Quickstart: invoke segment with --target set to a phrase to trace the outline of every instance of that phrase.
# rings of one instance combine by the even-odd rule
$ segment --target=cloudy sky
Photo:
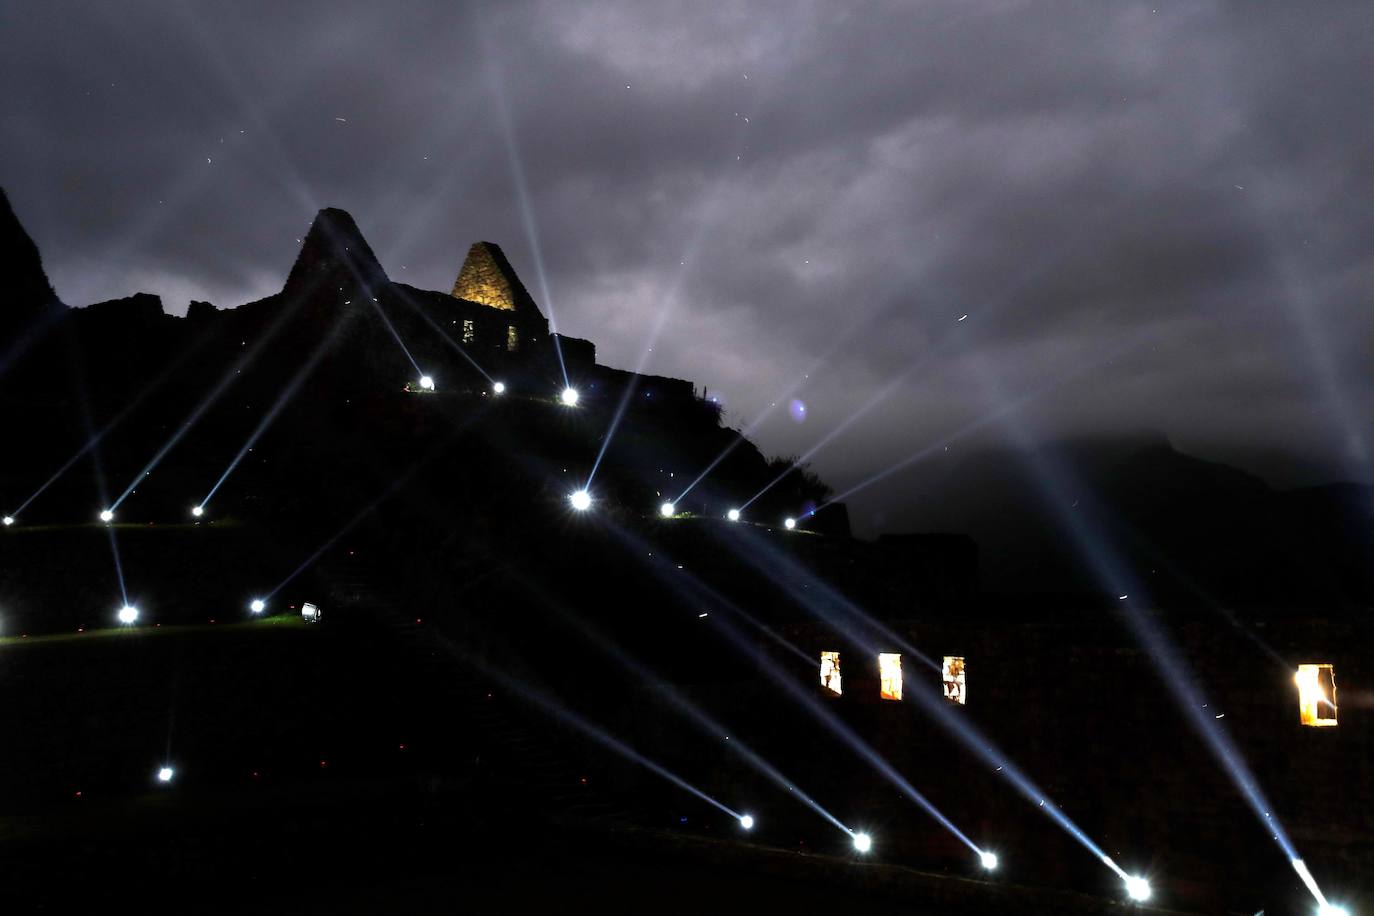
[[[1238,462],[1280,484],[1374,477],[1374,93],[1374,4],[1361,3],[905,2],[502,2],[30,3],[0,1],[0,180],[41,249],[58,293],[73,305],[148,290],[180,313],[192,297],[230,306],[279,290],[312,214],[328,204],[352,211],[393,278],[446,291],[470,241],[499,241],[561,332],[596,340],[602,363],[697,380],[722,398],[735,425],[748,425],[776,401],[753,434],[770,454],[815,452],[812,464],[842,491],[914,453],[977,448],[994,439],[1009,410],[1038,435],[1160,428],[1187,452]],[[908,476],[897,475],[853,495],[858,528],[872,528]]]

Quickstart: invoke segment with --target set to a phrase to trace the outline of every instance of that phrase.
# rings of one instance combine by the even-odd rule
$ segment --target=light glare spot
[[[169,783],[173,778],[175,774],[173,768],[164,766],[165,767],[160,768],[157,774],[157,779],[163,783]]]
[[[204,515],[204,511],[203,506],[197,505],[192,507],[190,511],[192,516],[198,518]]]
[[[746,814],[741,816],[739,821],[742,828],[747,831],[752,829],[755,823],[754,818],[750,815]]]
[[[108,509],[103,509],[99,515],[99,519],[103,522],[111,522],[114,518],[114,514],[112,510]]]
[[[117,617],[120,623],[128,625],[136,622],[139,616],[139,612],[137,608],[130,605],[126,605],[118,611]]]
[[[796,519],[789,517],[784,520],[784,526],[787,530],[791,530],[795,529],[796,525]]]
[[[1151,898],[1152,894],[1151,886],[1147,880],[1138,876],[1128,876],[1125,880],[1126,889],[1129,897],[1133,900],[1142,902],[1147,901]]]
[[[435,386],[434,380],[430,376],[426,375],[420,378],[419,383],[420,387],[424,390],[433,390]]]
[[[854,847],[858,852],[863,853],[870,851],[872,844],[872,839],[868,834],[860,832],[853,834],[853,843]]]
[[[741,513],[739,509],[735,508],[731,508],[727,513],[727,519],[732,522],[738,522],[741,517]]]
[[[997,855],[991,852],[984,851],[980,855],[982,865],[987,871],[992,871],[997,869],[999,862]]]
[[[503,394],[507,388],[504,382],[498,381],[493,384],[492,390],[494,394],[499,395]]]
[[[660,507],[660,515],[665,518],[672,518],[676,513],[676,508],[674,503],[670,502],[664,502]]]
[[[566,406],[576,406],[579,399],[579,394],[577,390],[571,387],[567,387],[562,392],[560,397],[562,403]]]
[[[264,600],[260,599],[254,599],[250,604],[250,611],[255,614],[262,613],[265,609],[266,606]]]
[[[569,495],[570,501],[573,508],[578,511],[584,511],[590,508],[592,500],[589,492],[585,489],[581,489]]]

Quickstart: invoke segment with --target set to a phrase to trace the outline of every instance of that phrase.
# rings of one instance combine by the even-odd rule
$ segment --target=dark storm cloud
[[[1367,116],[1374,16],[1367,4],[929,3],[303,3],[9,4],[4,9],[1,179],[40,245],[60,295],[77,304],[148,288],[179,312],[193,296],[229,306],[278,289],[316,207],[338,205],[353,212],[394,278],[445,290],[469,241],[501,241],[537,296],[540,291],[498,107],[504,99],[542,245],[551,308],[562,331],[596,340],[603,362],[634,367],[663,308],[673,308],[644,368],[706,383],[743,423],[806,373],[807,419],[798,425],[779,410],[757,434],[767,450],[801,453],[914,364],[899,388],[814,460],[841,488],[998,408],[985,371],[1008,393],[1050,387],[1026,412],[1043,433],[1155,427],[1202,455],[1295,453],[1327,475],[1366,475],[1362,421],[1374,411],[1373,237],[1374,121]],[[858,523],[886,495],[856,497]]]

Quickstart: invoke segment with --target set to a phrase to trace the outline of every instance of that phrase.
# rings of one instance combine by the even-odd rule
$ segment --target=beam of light
[[[1144,604],[1146,589],[1119,555],[1106,533],[1107,527],[1095,520],[1101,513],[1091,502],[1080,497],[1078,511],[1066,512],[1067,494],[1072,491],[1067,470],[1033,447],[1022,425],[1014,415],[1007,425],[1020,444],[1026,462],[1041,487],[1042,497],[1105,592],[1119,596],[1126,622],[1155,665],[1163,683],[1190,724],[1237,789],[1262,826],[1290,861],[1302,861],[1250,768],[1230,738],[1223,722],[1205,709],[1203,686],[1165,631],[1136,607]],[[985,371],[985,378],[994,394],[1000,393],[992,373]],[[1314,883],[1308,886],[1319,901],[1323,900]]]
[[[663,695],[680,712],[699,726],[706,734],[714,736],[728,736],[727,746],[781,788],[847,835],[852,835],[854,831],[802,790],[774,766],[751,748],[734,732],[675,690],[669,689]],[[535,596],[543,606],[552,608],[584,638],[615,660],[643,683],[655,683],[660,678],[597,628],[565,605],[554,596],[546,594],[529,583],[522,581],[526,588],[535,592]]]
[[[114,527],[108,523],[113,521],[113,513],[107,509],[100,513],[101,520],[106,523],[104,528],[110,548],[122,599],[122,607],[119,613],[122,623],[125,610],[132,610],[135,620],[137,616],[137,610],[132,608],[128,594],[126,582]],[[103,505],[107,505],[108,493],[108,486],[99,450],[93,448],[90,454],[98,493]],[[78,382],[82,415],[89,438],[94,438],[93,422],[83,383]]]
[[[745,655],[756,660],[778,684],[800,705],[814,716],[833,734],[928,815],[980,858],[983,851],[924,795],[920,792],[831,709],[800,684],[794,676],[781,670],[770,657],[756,653],[754,642],[729,619],[731,615],[716,615],[709,618],[720,632]],[[676,577],[681,586],[728,608],[737,616],[748,618],[748,614],[695,575],[678,569]],[[618,535],[631,547],[630,553],[645,562],[649,559],[643,542],[628,531],[609,522],[609,530]],[[674,564],[661,550],[651,556],[666,582],[675,574],[666,567]]]
[[[115,428],[185,363],[210,339],[211,333],[207,330],[189,346],[174,360],[166,365],[159,374],[97,431],[89,432],[86,442],[34,491],[22,503],[12,514],[18,517],[34,501],[85,455],[93,449]]]
[[[281,310],[268,327],[220,379],[206,397],[202,399],[173,434],[159,449],[153,457],[133,479],[110,508],[117,509],[143,479],[150,475],[163,459],[217,401],[231,385],[284,326],[295,311],[294,307]]]
[[[547,280],[538,228],[530,199],[524,170],[499,66],[499,57],[493,51],[488,30],[483,20],[478,19],[477,28],[485,60],[489,87],[494,98],[497,120],[506,149],[507,158],[527,239],[534,261],[543,304],[548,313],[551,336],[565,387],[571,386],[560,342],[555,309]]]
[[[418,376],[424,377],[424,372],[419,366],[388,316],[375,297],[371,296],[370,285],[363,282],[363,293],[368,298],[377,314],[381,317],[383,322],[415,371]],[[356,269],[354,273],[357,278]]]
[[[757,546],[734,552],[751,558],[757,568],[793,597],[796,602],[828,625],[864,642],[866,651],[873,654],[898,647],[938,673],[941,666],[883,623],[867,613],[796,561],[746,529],[738,529],[740,534],[731,533],[732,538],[747,538]],[[1100,861],[1124,879],[1125,873],[1039,786],[966,717],[958,714],[944,698],[942,691],[917,689],[905,694],[978,757],[990,770],[1003,779]]]
[[[500,684],[511,694],[540,709],[560,722],[573,727],[606,748],[642,766],[671,783],[728,815],[736,822],[741,822],[744,816],[616,737],[599,725],[561,703],[550,694],[506,673],[487,661],[461,649],[441,634],[436,634],[436,638],[452,653]]]
[[[275,401],[259,421],[257,425],[221,475],[192,511],[198,517],[220,488],[254,446],[284,408],[295,396],[298,391],[339,337],[342,329],[346,324],[342,321],[336,321],[325,338],[315,349],[307,360],[299,366],[294,374],[280,392]]]
[[[499,386],[498,394],[504,392],[505,388],[503,383],[495,381],[492,377],[471,355],[468,350],[452,338],[449,333],[432,318],[422,306],[400,290],[399,285],[392,283],[391,292],[411,307],[412,311],[426,323],[448,347],[460,355],[495,388]]]

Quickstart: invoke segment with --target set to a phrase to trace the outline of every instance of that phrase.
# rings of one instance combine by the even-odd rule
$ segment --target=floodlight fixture
[[[580,489],[571,494],[569,498],[573,508],[578,511],[585,511],[590,508],[592,501],[590,494],[586,489]]]
[[[579,398],[579,393],[575,388],[567,387],[561,393],[560,398],[563,405],[571,407],[577,405]]]
[[[1152,895],[1152,889],[1149,882],[1145,878],[1137,876],[1128,876],[1124,879],[1127,893],[1130,899],[1140,902],[1148,901]]]
[[[419,385],[421,389],[428,391],[434,390],[435,386],[434,380],[431,376],[425,375],[419,379]]]
[[[750,830],[754,827],[755,821],[752,815],[744,814],[739,819],[740,827],[746,831]]]
[[[204,512],[204,508],[200,505],[196,505],[191,508],[190,513],[192,516],[198,518],[203,516]]]
[[[981,864],[985,870],[990,871],[996,870],[999,864],[998,856],[994,853],[987,851],[982,851],[980,855]]]
[[[727,513],[727,519],[732,522],[738,522],[741,517],[741,511],[737,508],[730,508]]]
[[[796,519],[789,517],[784,520],[784,526],[787,530],[791,530],[795,529],[796,525]]]
[[[111,509],[107,508],[98,513],[100,521],[107,523],[112,522],[114,518],[114,513]]]
[[[502,395],[506,390],[505,382],[497,381],[493,383],[492,390],[495,395]]]
[[[158,781],[165,784],[171,782],[175,774],[174,769],[168,766],[163,766],[157,773],[157,777]]]
[[[863,832],[853,833],[853,845],[856,851],[862,853],[866,853],[870,851],[872,846],[872,838],[867,834]]]
[[[663,502],[660,507],[660,515],[665,518],[670,518],[676,515],[676,507],[674,503],[670,502]]]
[[[135,606],[125,604],[117,613],[117,618],[121,624],[130,625],[136,622],[139,616],[139,611]]]
[[[260,614],[265,610],[266,606],[265,601],[259,598],[251,601],[249,608],[252,614]]]
[[[12,526],[15,522],[15,518],[11,516],[7,515],[3,517],[3,525],[7,527]]]

